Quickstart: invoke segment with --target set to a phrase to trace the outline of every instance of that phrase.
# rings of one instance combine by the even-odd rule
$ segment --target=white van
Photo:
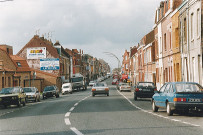
[[[63,95],[67,93],[73,94],[72,93],[72,84],[70,83],[64,83],[62,86],[62,93]]]

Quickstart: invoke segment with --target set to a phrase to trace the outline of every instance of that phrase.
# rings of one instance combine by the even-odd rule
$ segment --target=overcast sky
[[[43,35],[48,39],[48,32],[53,33],[51,38],[54,43],[57,39],[64,48],[75,49],[82,49],[86,53],[98,58],[104,59],[113,68],[117,67],[117,60],[113,57],[107,55],[103,52],[110,52],[116,55],[122,61],[122,55],[126,48],[129,52],[130,47],[136,45],[144,35],[151,31],[154,24],[155,11],[161,0],[14,0],[7,2],[0,2],[0,44],[5,44],[13,46],[14,54],[15,54],[35,35],[37,30],[40,30],[38,34]]]

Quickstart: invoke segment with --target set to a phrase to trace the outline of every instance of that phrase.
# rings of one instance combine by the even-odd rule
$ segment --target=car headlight
[[[13,100],[16,100],[18,98],[16,97],[12,97]]]

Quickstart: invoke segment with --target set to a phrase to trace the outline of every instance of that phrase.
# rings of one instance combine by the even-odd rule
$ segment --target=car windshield
[[[13,87],[11,88],[3,88],[0,92],[0,94],[6,94],[19,93],[19,88]]]
[[[155,85],[153,83],[149,82],[150,83],[146,82],[142,82],[144,83],[139,83],[138,86],[145,87],[153,87]]]
[[[26,93],[35,92],[35,88],[23,88],[24,92]]]
[[[95,87],[102,87],[107,86],[103,83],[97,83],[96,82]]]
[[[90,83],[94,83],[94,81],[90,81]]]
[[[62,87],[64,88],[70,88],[70,86],[68,85],[64,86]]]
[[[177,83],[179,84],[175,84],[176,91],[179,92],[203,92],[202,89],[203,88],[199,85],[194,83]]]
[[[44,91],[53,91],[54,89],[54,87],[52,86],[48,86],[46,87],[45,87]]]

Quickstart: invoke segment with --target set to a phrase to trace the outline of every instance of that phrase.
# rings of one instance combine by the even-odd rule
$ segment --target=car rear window
[[[179,92],[203,92],[202,89],[202,87],[200,85],[191,83],[185,83],[187,84],[181,83],[177,83],[179,84],[175,84],[176,91]]]
[[[154,87],[154,84],[153,83],[143,82],[144,83],[139,83],[138,86],[143,87]]]

